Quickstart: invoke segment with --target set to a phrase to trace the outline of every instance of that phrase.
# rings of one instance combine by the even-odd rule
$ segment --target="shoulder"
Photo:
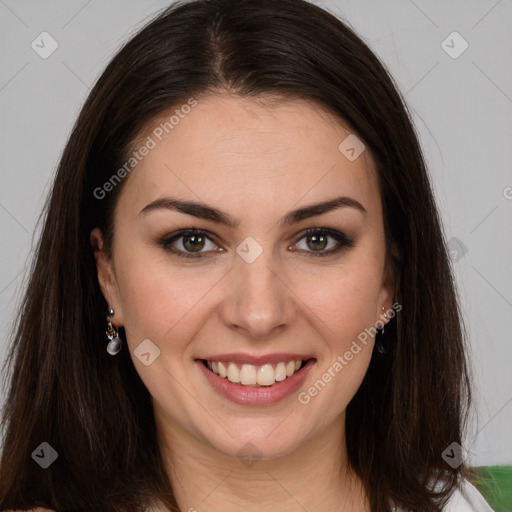
[[[494,512],[493,510],[478,490],[467,480],[464,478],[458,488],[454,491],[444,510],[446,512]]]

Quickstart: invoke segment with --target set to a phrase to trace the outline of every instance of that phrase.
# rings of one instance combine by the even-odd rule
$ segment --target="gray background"
[[[453,262],[471,341],[477,408],[465,446],[472,464],[512,464],[512,346],[511,342],[512,286],[510,267],[512,260],[512,122],[512,0],[432,1],[331,0],[317,3],[346,19],[387,65],[409,104],[430,168],[446,233],[453,251]],[[36,224],[64,145],[80,107],[95,80],[123,41],[169,1],[74,0],[32,1],[0,0],[0,182],[0,323],[0,360],[5,360],[7,342],[30,258]],[[49,39],[42,44],[40,34],[46,31],[58,42],[58,49],[45,60],[31,47],[32,41],[49,49]],[[451,34],[456,30],[470,46],[458,56],[465,42]]]

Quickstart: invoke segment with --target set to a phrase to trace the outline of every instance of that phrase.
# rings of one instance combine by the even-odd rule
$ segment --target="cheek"
[[[375,314],[378,298],[382,283],[380,254],[376,252],[366,255],[353,253],[338,266],[319,270],[314,273],[301,272],[301,279],[297,281],[295,289],[306,305],[325,326],[326,338],[330,340],[330,345],[340,351],[353,339],[365,329],[373,326],[378,319]]]
[[[209,291],[222,276],[219,272],[214,272],[210,269],[194,270],[192,266],[186,267],[174,264],[166,254],[161,255],[143,248],[134,247],[132,251],[127,251],[127,256],[122,256],[116,264],[124,323],[127,340],[132,350],[144,339],[149,338],[161,348],[171,345],[174,350],[168,352],[175,353],[193,337],[195,329],[199,329],[198,314],[203,315],[209,303]]]
[[[322,356],[319,362],[319,370],[322,374],[320,386],[325,383],[332,391],[337,390],[331,398],[336,404],[335,409],[341,410],[346,406],[357,390],[365,374],[372,355],[374,334],[371,328],[375,322],[374,316],[375,308],[375,287],[371,285],[365,286],[361,279],[357,279],[347,276],[329,287],[322,298],[318,297],[316,330],[320,332],[323,339],[324,349]]]
[[[346,407],[357,391],[365,375],[372,356],[375,332],[375,313],[382,282],[381,263],[384,255],[375,243],[372,247],[368,244],[344,259],[343,264],[316,272],[315,275],[302,273],[309,276],[302,279],[299,293],[301,297],[307,297],[305,312],[311,320],[323,343],[323,350],[318,365],[318,376],[309,388],[304,390],[302,403],[308,403],[318,412],[329,410],[324,419],[328,422]]]
[[[120,257],[116,266],[118,270],[117,277],[123,314],[124,326],[129,343],[134,345],[140,340],[147,338],[159,340],[164,329],[169,331],[176,321],[176,317],[184,314],[186,309],[186,298],[176,277],[172,272],[165,272],[160,268],[152,263],[142,251],[136,249],[129,252],[129,257]]]
[[[350,271],[339,273],[336,280],[332,279],[324,286],[323,290],[310,298],[314,314],[309,316],[315,322],[314,328],[320,335],[323,347],[319,346],[320,350],[317,373],[307,388],[302,389],[298,397],[299,403],[308,406],[312,418],[322,417],[321,425],[328,425],[339,413],[345,409],[359,388],[367,371],[371,358],[374,344],[375,304],[378,292],[378,288],[372,279],[365,280],[356,266]]]

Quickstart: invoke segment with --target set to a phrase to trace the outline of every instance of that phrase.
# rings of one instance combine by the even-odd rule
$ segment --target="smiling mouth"
[[[275,364],[264,364],[259,366],[250,364],[239,364],[234,362],[202,360],[203,365],[218,376],[236,384],[249,387],[269,387],[278,382],[284,381],[295,374],[301,371],[310,359],[305,360],[298,360],[282,361]]]

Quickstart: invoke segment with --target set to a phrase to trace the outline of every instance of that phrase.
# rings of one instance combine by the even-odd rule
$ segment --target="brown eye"
[[[326,228],[315,228],[309,230],[303,235],[299,241],[306,240],[305,244],[309,250],[301,250],[301,252],[305,252],[307,256],[317,257],[328,256],[340,251],[344,248],[353,246],[354,240],[347,237],[344,233]],[[330,248],[329,250],[325,250],[329,245],[329,239],[335,240],[334,248]]]
[[[204,246],[205,239],[202,235],[196,234],[192,234],[190,235],[184,235],[181,237],[183,240],[182,244],[185,248],[187,250],[194,252],[200,251]]]
[[[328,244],[328,239],[329,237],[323,234],[312,234],[314,235],[309,235],[305,237],[305,238],[311,242],[311,244],[308,243],[308,247],[316,251],[317,250],[323,250]]]
[[[167,251],[178,256],[188,258],[198,258],[202,257],[203,253],[212,250],[216,252],[221,252],[222,249],[215,251],[216,246],[205,232],[198,230],[185,230],[165,237],[157,242]],[[207,251],[204,250],[208,242],[213,246],[212,248]]]

